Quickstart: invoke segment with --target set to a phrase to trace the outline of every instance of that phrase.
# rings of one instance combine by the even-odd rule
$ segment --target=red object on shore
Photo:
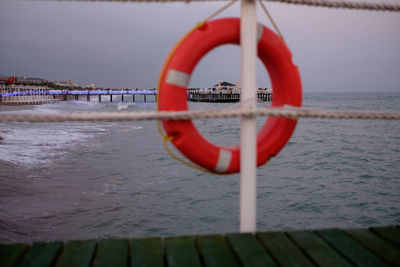
[[[12,76],[8,78],[6,82],[9,83],[13,83],[15,80],[15,76]]]
[[[240,45],[240,18],[225,18],[207,22],[188,33],[170,53],[160,76],[159,95],[159,111],[181,111],[188,110],[187,97],[187,90],[192,72],[199,61],[212,49],[221,45],[230,44]],[[302,100],[302,93],[300,76],[297,66],[293,64],[291,53],[281,38],[264,26],[258,24],[258,56],[268,71],[274,92],[272,107],[281,107],[285,105],[300,107]],[[172,138],[172,143],[185,156],[200,166],[216,173],[235,173],[240,171],[240,145],[232,147],[223,147],[211,143],[202,136],[190,120],[163,120],[163,126],[168,136]],[[288,141],[296,126],[297,120],[281,117],[274,117],[270,116],[257,135],[257,166],[263,165],[280,151]]]

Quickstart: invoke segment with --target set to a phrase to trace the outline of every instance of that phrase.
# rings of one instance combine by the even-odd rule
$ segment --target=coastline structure
[[[96,88],[95,84],[88,84],[84,89],[77,83],[71,80],[63,81],[51,81],[40,78],[29,78],[22,76],[11,76],[7,77],[0,74],[0,105],[31,105],[51,103],[58,101],[81,100],[91,101],[94,95],[98,102],[104,100],[113,102],[113,96],[120,96],[119,102],[130,101],[135,102],[139,101],[143,102],[152,101],[157,101],[158,91],[153,88],[148,90],[134,89],[110,89]]]

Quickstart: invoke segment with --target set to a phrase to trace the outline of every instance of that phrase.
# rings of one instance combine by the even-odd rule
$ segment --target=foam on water
[[[0,156],[2,160],[12,163],[16,165],[20,165],[27,167],[34,165],[46,165],[51,164],[54,160],[62,157],[66,152],[63,148],[67,148],[69,144],[75,145],[79,142],[88,137],[88,135],[78,132],[72,127],[67,127],[72,131],[68,131],[63,127],[56,127],[46,128],[46,124],[37,125],[36,127],[28,127],[21,125],[8,125],[2,129],[2,134],[3,140],[0,146]]]
[[[107,132],[109,128],[114,126],[113,122],[100,124],[96,123],[75,123],[65,122],[63,123],[15,123],[3,124],[0,130],[0,136],[4,139],[0,141],[0,161],[6,162],[26,168],[33,168],[39,166],[48,166],[61,159],[72,150],[76,147],[88,145],[87,140],[93,138],[98,135]],[[63,102],[55,104],[50,104],[35,106],[31,109],[27,110],[11,111],[6,111],[3,113],[17,113],[22,114],[26,113],[35,114],[56,114],[68,112],[70,110],[75,112],[86,111],[91,108],[96,108],[99,104],[95,102],[75,101]],[[132,126],[123,130],[127,131],[141,129],[141,126]]]

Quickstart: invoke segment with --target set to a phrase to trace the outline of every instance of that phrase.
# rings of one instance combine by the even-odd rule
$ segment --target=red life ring
[[[190,32],[175,48],[170,54],[160,75],[158,108],[162,111],[181,111],[188,110],[187,97],[187,89],[192,72],[201,58],[215,47],[225,44],[240,44],[240,18],[225,18],[207,22]],[[301,83],[298,68],[292,63],[291,54],[287,47],[280,37],[267,28],[258,24],[258,56],[268,71],[274,92],[272,107],[279,107],[285,105],[300,107],[302,98]],[[198,131],[191,120],[181,120],[177,121],[163,120],[163,126],[167,134],[171,138],[174,145],[180,152],[196,164],[216,173],[235,173],[240,171],[240,146],[230,147],[221,147],[207,141]],[[257,135],[257,166],[266,163],[271,156],[275,156],[283,147],[287,143],[295,128],[297,120],[281,117],[269,117],[264,125]]]

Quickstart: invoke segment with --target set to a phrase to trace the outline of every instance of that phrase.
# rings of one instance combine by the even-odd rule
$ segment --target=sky
[[[8,1],[0,0],[0,74],[45,78],[51,80],[73,80],[84,86],[91,83],[104,88],[136,88],[145,89],[157,87],[158,77],[163,63],[174,44],[191,28],[229,2],[155,3],[75,2],[31,1]],[[264,2],[278,25],[293,56],[294,63],[299,66],[304,92],[400,92],[400,13],[360,11],[289,5],[278,3]],[[194,70],[189,87],[209,87],[216,84],[218,80],[234,83],[240,79],[240,47],[233,45],[224,45],[213,50],[202,59]],[[269,75],[259,61],[257,67],[257,87],[270,87]],[[217,17],[240,17],[240,3],[236,3]],[[271,29],[271,24],[259,5],[256,19]]]

